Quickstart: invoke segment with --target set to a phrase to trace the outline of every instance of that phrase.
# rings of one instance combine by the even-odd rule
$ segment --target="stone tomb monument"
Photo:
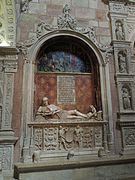
[[[30,148],[33,162],[44,161],[47,157],[47,159],[52,157],[54,158],[63,157],[69,159],[74,156],[87,156],[90,154],[98,156],[102,156],[106,151],[105,146],[105,130],[106,122],[102,118],[102,111],[97,112],[94,106],[90,104],[90,111],[85,114],[75,109],[73,110],[64,110],[57,106],[53,104],[49,104],[49,101],[47,97],[43,97],[41,107],[40,105],[36,113],[34,122],[28,123],[31,131],[31,144]]]

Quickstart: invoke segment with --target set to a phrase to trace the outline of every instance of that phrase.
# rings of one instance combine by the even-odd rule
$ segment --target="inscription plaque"
[[[75,80],[74,76],[57,76],[57,99],[58,103],[69,104],[67,103],[71,104],[75,104]]]

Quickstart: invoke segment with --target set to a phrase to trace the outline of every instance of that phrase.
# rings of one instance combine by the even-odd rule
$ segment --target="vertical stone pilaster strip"
[[[14,79],[14,74],[12,73],[5,73],[4,78],[5,82],[4,80],[5,84],[4,82],[4,92],[3,107],[3,113],[2,117],[3,115],[2,125],[2,129],[11,129],[12,112],[13,97],[13,93]]]

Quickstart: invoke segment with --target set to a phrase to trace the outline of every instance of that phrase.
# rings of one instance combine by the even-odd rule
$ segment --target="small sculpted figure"
[[[131,109],[131,97],[129,91],[125,86],[124,88],[123,86],[122,91],[123,105],[124,109]]]
[[[122,22],[118,21],[117,21],[115,25],[116,25],[115,34],[116,32],[116,39],[119,40],[124,40],[125,38],[125,36],[123,30],[123,26]]]
[[[37,163],[40,161],[40,150],[36,151],[35,150],[32,156],[32,162]]]
[[[127,73],[127,69],[126,58],[124,55],[120,54],[118,54],[118,58],[119,68],[120,73]]]

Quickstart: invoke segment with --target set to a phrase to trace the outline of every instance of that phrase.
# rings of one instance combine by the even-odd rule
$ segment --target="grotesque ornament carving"
[[[57,146],[57,135],[58,131],[57,133],[57,128],[52,128],[54,127],[50,128],[45,128],[44,131],[44,149],[48,151],[49,150],[56,150]]]
[[[36,150],[41,150],[42,148],[42,137],[43,139],[42,134],[42,129],[40,128],[36,128],[38,129],[34,129],[34,145]]]

